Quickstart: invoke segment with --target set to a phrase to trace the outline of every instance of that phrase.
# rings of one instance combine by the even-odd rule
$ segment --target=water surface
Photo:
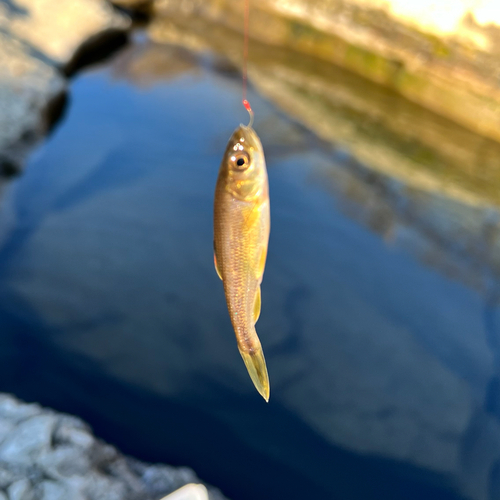
[[[267,266],[262,288],[262,314],[257,326],[266,355],[271,383],[271,401],[267,405],[254,389],[237,350],[220,283],[212,266],[212,200],[218,166],[227,140],[239,121],[246,120],[238,75],[221,68],[220,59],[210,52],[193,53],[177,46],[157,45],[140,38],[111,62],[80,74],[73,82],[69,107],[56,132],[33,154],[25,173],[7,189],[0,211],[0,326],[2,337],[0,389],[87,418],[98,435],[141,459],[188,465],[234,500],[326,498],[348,500],[457,500],[461,498],[500,499],[500,359],[498,328],[498,282],[495,255],[500,215],[492,202],[477,203],[387,175],[356,159],[342,143],[326,143],[253,91],[249,96],[256,113],[256,128],[266,149],[271,196],[272,226]]]

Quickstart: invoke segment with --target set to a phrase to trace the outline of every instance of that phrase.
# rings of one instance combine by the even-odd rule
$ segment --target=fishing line
[[[249,28],[249,4],[250,0],[244,0],[244,37],[243,60],[243,70],[242,101],[243,105],[248,112],[250,116],[250,121],[248,125],[250,127],[253,125],[254,115],[253,111],[247,98],[247,72],[248,50]]]

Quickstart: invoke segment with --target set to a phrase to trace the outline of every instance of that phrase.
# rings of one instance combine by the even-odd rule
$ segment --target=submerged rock
[[[201,482],[191,469],[147,464],[123,455],[113,447],[95,438],[87,425],[78,418],[42,408],[38,405],[22,403],[12,396],[3,394],[0,397],[0,499],[19,500],[157,500],[187,484]],[[212,488],[208,488],[210,500],[224,500],[224,495]]]

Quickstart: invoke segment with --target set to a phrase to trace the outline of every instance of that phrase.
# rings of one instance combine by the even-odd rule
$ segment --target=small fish
[[[270,212],[267,173],[262,145],[258,136],[251,126],[240,125],[231,136],[221,163],[215,191],[214,208],[214,259],[216,270],[223,283],[229,315],[235,332],[238,348],[255,387],[265,400],[269,400],[270,389],[267,369],[260,341],[255,330],[255,324],[259,318],[261,307],[261,286],[266,260],[270,228]]]

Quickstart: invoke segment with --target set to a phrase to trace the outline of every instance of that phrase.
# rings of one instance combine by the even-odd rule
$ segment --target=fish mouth
[[[242,124],[240,125],[234,132],[231,138],[231,142],[235,144],[238,143],[242,144],[245,148],[252,148],[255,150],[263,149],[259,138],[253,128]]]
[[[257,350],[253,350],[250,352],[239,350],[251,379],[255,387],[259,393],[267,403],[269,401],[270,393],[270,387],[267,368],[262,348],[260,346]]]

